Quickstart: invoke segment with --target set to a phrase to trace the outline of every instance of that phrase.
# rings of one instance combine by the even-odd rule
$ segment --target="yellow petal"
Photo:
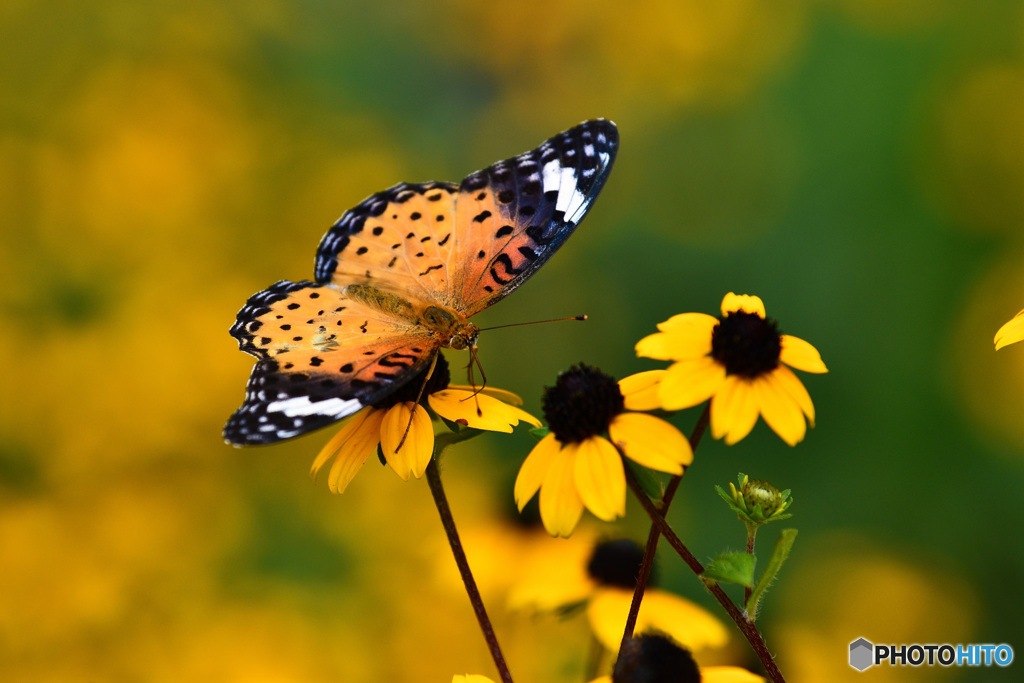
[[[612,444],[603,437],[595,436],[584,440],[577,444],[568,444],[563,450],[574,453],[574,469],[575,487],[584,505],[597,517],[605,521],[611,521],[625,514],[626,492],[626,480],[621,456]]]
[[[635,349],[638,356],[663,360],[682,360],[701,357],[711,353],[711,328],[694,326],[688,326],[676,329],[670,332],[661,332],[646,336],[636,344]],[[717,319],[708,317],[717,324]]]
[[[658,398],[658,387],[666,371],[662,370],[652,370],[633,374],[618,381],[620,391],[625,398],[625,409],[637,411],[654,410],[662,407]]]
[[[766,423],[790,446],[794,446],[804,438],[806,431],[806,424],[803,413],[796,401],[784,390],[772,373],[756,378],[753,382],[760,411]]]
[[[494,681],[486,676],[474,674],[467,674],[463,675],[454,675],[451,683],[494,683]]]
[[[353,428],[345,441],[341,446],[328,476],[328,485],[330,490],[335,493],[343,493],[355,475],[369,457],[375,453],[380,440],[380,428],[384,415],[384,410],[371,409],[365,414],[364,418]]]
[[[779,365],[772,373],[779,384],[797,403],[813,428],[815,419],[815,411],[813,403],[806,389],[798,377],[788,368],[783,365]]]
[[[720,387],[725,377],[725,368],[709,356],[700,359],[676,362],[667,369],[658,390],[659,398],[663,407],[668,410],[678,410],[698,405],[712,396]]]
[[[588,683],[612,683],[612,675],[605,675],[592,680]]]
[[[429,415],[423,407],[412,402],[403,402],[388,409],[381,426],[381,446],[387,462],[396,473],[404,480],[408,480],[411,474],[417,478],[422,477],[433,453],[434,437],[433,428]],[[404,435],[405,441],[401,443]]]
[[[817,350],[813,345],[799,338],[788,335],[781,335],[781,351],[779,360],[789,366],[802,371],[814,373],[824,373],[828,371]]]
[[[729,632],[723,622],[707,610],[688,600],[672,593],[651,587],[645,594],[637,620],[636,629],[637,633],[658,632],[666,634],[683,646],[695,651],[707,648],[716,648],[724,646],[729,641]]]
[[[681,597],[655,588],[648,588],[639,612],[635,629],[636,634],[655,632],[666,634],[688,649],[695,650],[711,647],[721,647],[727,643],[729,636],[724,624],[708,611]],[[595,637],[612,652],[617,652],[621,641],[623,629],[632,598],[632,591],[618,587],[605,586],[598,589],[588,605],[587,615]]]
[[[432,409],[446,419],[477,429],[510,433],[513,427],[522,420],[539,427],[542,423],[536,418],[522,410],[482,393],[474,395],[472,391],[448,388],[428,395],[428,402]]]
[[[756,394],[751,381],[735,375],[726,377],[721,388],[712,400],[711,404],[710,421],[713,438],[720,439],[724,437],[727,445],[732,445],[743,439],[753,428],[757,420],[759,409]]]
[[[574,453],[564,448],[558,451],[551,462],[541,486],[540,497],[540,510],[541,518],[546,530],[553,536],[569,537],[580,519],[583,509],[583,503],[576,489],[574,473]]]
[[[759,297],[752,295],[736,295],[730,291],[723,299],[721,306],[721,312],[724,317],[730,312],[744,311],[744,312],[757,314],[762,318],[766,318],[765,306]]]
[[[607,649],[612,652],[618,652],[622,637],[624,625],[628,614],[632,598],[632,592],[623,588],[607,586],[602,586],[596,590],[587,607],[587,615],[590,626],[596,639]]]
[[[1000,327],[994,337],[995,349],[998,350],[1008,345],[1024,340],[1024,309],[1009,321]]]
[[[669,332],[682,331],[685,333],[689,333],[695,330],[702,334],[710,336],[712,329],[719,323],[718,319],[707,314],[691,312],[676,315],[657,325],[658,330],[662,332]]]
[[[490,387],[479,388],[463,385],[450,385],[446,388],[451,389],[466,391],[473,393],[481,393],[490,396],[510,405],[519,406],[523,404],[522,398],[512,392],[498,388]]]
[[[330,458],[335,455],[341,446],[359,426],[370,412],[374,410],[371,406],[367,406],[354,414],[342,424],[339,430],[323,447],[316,457],[311,467],[310,475],[315,479],[319,471]]]
[[[768,683],[766,679],[740,667],[726,666],[710,666],[700,668],[701,678],[702,683]]]
[[[514,498],[520,511],[541,487],[548,470],[561,448],[561,444],[557,440],[554,434],[550,433],[538,442],[521,466],[514,485]]]
[[[629,458],[645,467],[674,474],[683,474],[683,467],[692,463],[693,455],[689,442],[681,432],[669,423],[654,416],[638,413],[626,412],[615,417],[609,427],[609,434],[613,443]]]

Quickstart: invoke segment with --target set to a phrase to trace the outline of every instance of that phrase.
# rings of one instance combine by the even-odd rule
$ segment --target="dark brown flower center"
[[[725,367],[728,375],[737,375],[751,379],[776,369],[781,349],[781,340],[776,321],[770,318],[766,319],[757,314],[740,311],[733,311],[720,318],[712,333],[712,357]]]
[[[615,379],[594,368],[581,363],[560,374],[554,387],[545,387],[542,403],[545,416],[550,428],[561,443],[577,443],[606,431],[612,419],[623,411],[624,400]]]
[[[631,639],[623,644],[614,667],[612,678],[613,683],[700,683],[701,679],[700,671],[690,652],[680,647],[664,636],[658,635],[643,635]]]
[[[644,548],[632,540],[626,539],[621,539],[598,543],[587,565],[587,573],[600,584],[621,587],[631,591],[635,588],[637,577],[640,571],[644,555]]]

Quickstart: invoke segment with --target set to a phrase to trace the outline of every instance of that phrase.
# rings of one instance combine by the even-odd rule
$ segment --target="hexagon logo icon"
[[[873,651],[874,647],[872,643],[862,637],[850,643],[849,650],[849,665],[859,671],[863,671],[873,665]]]

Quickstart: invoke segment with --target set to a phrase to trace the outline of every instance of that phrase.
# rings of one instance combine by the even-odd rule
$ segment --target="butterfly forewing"
[[[618,133],[613,123],[603,120],[588,121],[552,138],[534,150],[500,162],[466,177],[461,183],[456,204],[456,249],[453,261],[461,265],[452,275],[456,296],[466,316],[477,313],[512,292],[535,272],[564,242],[589,210],[610,172],[618,146]]]
[[[254,444],[274,442],[316,429],[353,413],[391,393],[426,366],[440,345],[425,329],[346,296],[333,287],[312,283],[283,281],[252,297],[239,313],[231,332],[242,349],[261,359],[252,370],[242,407],[229,419],[224,432],[225,439],[235,444]]]
[[[420,184],[400,184],[370,197],[343,215],[321,240],[316,259],[316,279],[322,283],[334,283],[340,288],[353,283],[369,282],[405,296],[431,302],[442,302],[450,299],[450,260],[454,245],[456,185],[433,182]]]

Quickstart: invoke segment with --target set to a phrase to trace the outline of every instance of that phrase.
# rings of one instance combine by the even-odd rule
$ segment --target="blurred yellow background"
[[[251,362],[226,332],[246,297],[280,279],[309,279],[318,238],[343,211],[398,181],[452,180],[529,148],[585,118],[607,117],[621,128],[617,166],[593,212],[558,256],[516,294],[479,317],[485,325],[587,313],[591,321],[484,333],[480,355],[492,384],[518,392],[538,415],[541,389],[572,363],[585,360],[618,377],[657,365],[635,358],[631,346],[662,320],[684,310],[713,313],[726,291],[760,295],[783,330],[817,345],[831,373],[803,378],[818,408],[818,427],[791,450],[762,425],[737,447],[704,441],[670,518],[700,559],[743,546],[742,530],[711,489],[743,472],[793,490],[797,546],[760,616],[768,642],[791,681],[854,680],[846,661],[848,642],[1022,642],[1019,608],[1024,602],[1024,505],[1024,345],[993,352],[992,334],[1024,305],[1024,8],[1019,0],[718,0],[324,3],[307,0],[92,2],[7,0],[0,8],[0,351],[6,360],[0,391],[0,676],[4,681],[448,681],[453,673],[494,673],[466,597],[451,586],[455,571],[424,481],[404,483],[371,461],[342,497],[310,483],[305,473],[331,429],[268,449],[233,450],[220,441],[221,425],[241,401]],[[456,519],[493,545],[510,536],[511,480],[533,441],[485,435],[447,455],[445,469]],[[517,681],[581,681],[589,645],[583,620],[528,619],[504,609],[504,582],[496,579],[485,595]],[[873,671],[874,680],[1013,680],[1010,670]],[[672,554],[661,553],[663,584],[707,605],[707,596]],[[643,513],[632,505],[625,522],[596,532],[644,537]],[[754,665],[744,646],[735,646],[732,662]],[[697,414],[690,410],[675,421],[688,431]]]

